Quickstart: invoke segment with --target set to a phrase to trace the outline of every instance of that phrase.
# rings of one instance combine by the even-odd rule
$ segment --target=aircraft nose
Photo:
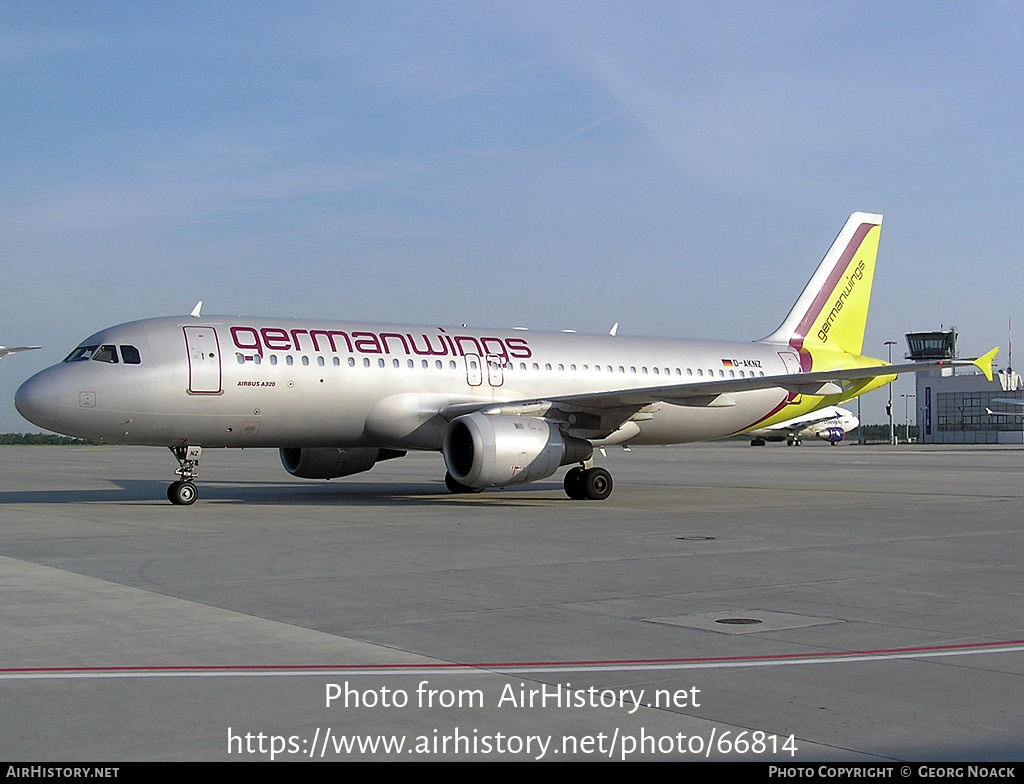
[[[46,370],[30,378],[22,384],[16,392],[14,401],[16,409],[27,420],[41,427],[53,430],[56,424],[58,399],[57,387],[47,376]]]

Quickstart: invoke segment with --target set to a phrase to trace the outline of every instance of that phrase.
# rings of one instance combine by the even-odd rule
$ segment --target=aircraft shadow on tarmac
[[[328,505],[367,506],[420,505],[424,503],[467,504],[483,503],[489,506],[517,506],[529,501],[550,502],[546,496],[537,496],[542,492],[557,492],[561,497],[561,484],[540,482],[530,485],[471,495],[452,495],[442,483],[391,483],[385,484],[341,482],[319,485],[237,481],[221,483],[212,481],[203,484],[200,503],[267,504],[314,506]],[[104,488],[32,490],[0,490],[0,504],[79,504],[83,503],[166,504],[166,483],[159,480],[126,480],[110,480],[115,486]]]

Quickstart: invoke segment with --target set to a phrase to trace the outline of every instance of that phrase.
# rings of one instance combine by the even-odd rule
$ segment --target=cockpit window
[[[140,364],[141,362],[140,352],[135,346],[129,345],[121,345],[120,348],[122,360],[126,364]]]
[[[92,360],[97,361],[111,363],[111,364],[119,362],[115,346],[111,345],[103,345],[93,353]]]
[[[98,346],[92,345],[94,346],[79,346],[72,351],[64,361],[65,362],[83,361],[91,359]]]

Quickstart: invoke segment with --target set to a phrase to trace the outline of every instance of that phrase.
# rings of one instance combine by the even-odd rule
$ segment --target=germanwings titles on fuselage
[[[276,447],[288,472],[304,478],[333,478],[353,474],[412,450],[441,451],[447,468],[445,483],[452,492],[472,492],[544,479],[568,464],[564,490],[573,499],[604,499],[612,492],[611,474],[594,463],[594,447],[706,440],[773,425],[852,398],[891,381],[897,373],[923,370],[937,363],[892,366],[860,354],[882,217],[855,212],[845,226],[783,324],[769,337],[752,343],[659,339],[523,331],[200,316],[199,305],[189,317],[143,320],[106,329],[83,341],[64,361],[32,377],[19,388],[15,402],[22,415],[43,428],[105,442],[169,446],[180,464],[167,498],[181,505],[196,499],[195,478],[203,447]],[[993,351],[975,363],[989,373]]]

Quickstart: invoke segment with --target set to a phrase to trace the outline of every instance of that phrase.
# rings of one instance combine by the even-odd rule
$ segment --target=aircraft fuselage
[[[34,376],[18,391],[17,406],[30,421],[57,432],[113,443],[173,446],[190,443],[210,447],[377,447],[440,450],[447,422],[438,411],[453,404],[487,403],[753,376],[778,375],[800,369],[797,351],[775,344],[637,338],[557,333],[215,317],[198,319],[185,317],[144,320],[105,329],[84,340],[76,351],[91,348],[91,355],[66,361]],[[779,388],[731,393],[728,405],[676,405],[660,401],[643,407],[633,419],[637,433],[624,441],[637,444],[682,443],[723,437],[748,428],[785,408],[783,419],[819,405],[820,398],[800,402]]]

